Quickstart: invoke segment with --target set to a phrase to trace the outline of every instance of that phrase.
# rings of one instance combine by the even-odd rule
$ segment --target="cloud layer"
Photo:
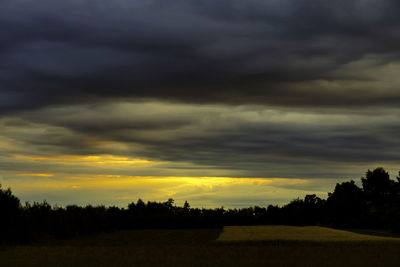
[[[236,106],[176,104],[162,102],[120,103],[104,105],[83,105],[43,109],[20,113],[16,116],[0,120],[4,149],[0,154],[6,158],[10,155],[21,155],[29,157],[51,157],[55,155],[113,155],[119,157],[129,157],[168,163],[157,169],[153,166],[147,170],[127,169],[114,170],[106,172],[112,174],[135,175],[171,175],[171,169],[179,169],[182,175],[189,176],[270,177],[325,178],[342,178],[346,176],[361,175],[366,168],[382,164],[391,167],[399,161],[400,138],[397,133],[400,126],[398,119],[400,111],[391,109],[374,114],[368,112],[351,114],[296,111],[289,109],[268,108],[261,106]],[[9,163],[5,163],[4,167],[10,167]]]
[[[31,0],[19,1],[5,0],[0,3],[0,31],[4,37],[0,42],[0,107],[3,112],[67,103],[102,101],[118,98],[155,98],[161,100],[175,100],[202,103],[251,103],[286,106],[340,106],[350,108],[356,106],[390,104],[394,106],[399,104],[398,79],[392,81],[393,76],[377,75],[398,69],[400,39],[398,14],[400,10],[398,1],[357,0],[349,1],[258,1],[188,1],[174,0],[167,3],[161,0],[145,1],[67,1]]]
[[[0,40],[0,175],[8,182],[28,181],[24,175],[29,174],[35,179],[51,179],[61,182],[71,176],[94,175],[193,177],[299,178],[326,181],[308,188],[317,191],[342,179],[359,177],[366,169],[382,165],[394,174],[400,159],[399,117],[400,91],[400,36],[399,1],[357,0],[348,1],[274,0],[224,0],[220,1],[200,0],[98,1],[2,0],[0,4],[0,34],[7,37]]]

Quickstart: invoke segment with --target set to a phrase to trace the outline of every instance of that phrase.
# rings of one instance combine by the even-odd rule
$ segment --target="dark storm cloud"
[[[73,0],[69,1],[31,0],[18,1],[2,0],[0,6],[0,169],[9,170],[97,173],[95,167],[86,165],[70,167],[69,163],[33,161],[25,157],[51,157],[59,155],[111,155],[165,162],[155,168],[101,169],[102,174],[173,175],[252,177],[272,177],[333,178],[353,175],[379,164],[389,164],[391,169],[400,159],[397,152],[400,148],[399,129],[400,79],[398,73],[400,66],[400,4],[396,1],[359,0],[347,1],[276,0],[272,1],[251,0],[193,1],[137,1]]]
[[[348,63],[362,60],[372,54],[378,58],[381,66],[398,60],[400,40],[398,33],[400,28],[398,16],[400,6],[397,1],[378,1],[370,0],[336,1],[283,0],[279,1],[160,1],[97,1],[3,0],[0,4],[0,71],[0,112],[41,107],[55,104],[88,103],[119,98],[156,98],[162,100],[179,100],[203,103],[211,102],[228,103],[256,103],[289,106],[357,106],[367,104],[379,105],[383,103],[395,105],[399,104],[400,94],[395,85],[386,89],[385,93],[377,93],[379,86],[365,88],[364,84],[352,85],[367,78],[359,71],[350,76],[342,71]],[[329,82],[348,80],[337,91]],[[314,82],[320,80],[328,81],[326,86]],[[379,81],[380,77],[374,77],[373,81]]]

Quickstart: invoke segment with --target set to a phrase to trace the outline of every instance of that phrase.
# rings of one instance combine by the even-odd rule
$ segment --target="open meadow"
[[[295,226],[263,226],[226,226],[216,241],[221,242],[250,241],[273,241],[280,242],[284,241],[313,242],[374,242],[378,241],[385,242],[392,242],[400,245],[400,238],[362,234],[341,230],[317,226],[305,226],[301,227]]]
[[[155,230],[133,230],[112,232],[63,240],[46,238],[31,245],[4,247],[0,252],[0,266],[6,266],[138,266],[292,266],[352,266],[356,265],[379,266],[400,266],[400,239],[361,235],[349,232],[319,227],[255,226],[257,227],[227,227],[223,229]]]

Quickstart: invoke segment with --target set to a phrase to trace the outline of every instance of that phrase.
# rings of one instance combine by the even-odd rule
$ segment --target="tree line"
[[[21,204],[19,199],[13,195],[10,189],[3,189],[0,184],[0,225],[2,242],[26,242],[32,240],[35,235],[49,235],[59,237],[68,237],[122,229],[153,228],[217,228],[227,225],[258,225],[263,224],[298,225],[322,225],[340,228],[358,228],[381,229],[400,233],[400,176],[396,180],[391,180],[389,174],[382,167],[367,171],[365,177],[361,178],[362,187],[358,186],[353,180],[337,184],[333,192],[329,193],[327,199],[322,199],[313,194],[307,195],[302,199],[298,198],[283,206],[271,205],[267,207],[253,207],[233,209],[216,208],[212,209],[202,208],[192,208],[187,201],[183,206],[176,206],[173,199],[162,202],[149,201],[146,203],[140,199],[136,202],[131,202],[127,208],[98,206],[83,206],[71,205],[64,207],[52,207],[47,201]]]

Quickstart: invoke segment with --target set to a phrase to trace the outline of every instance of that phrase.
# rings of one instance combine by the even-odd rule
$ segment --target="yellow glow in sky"
[[[12,191],[23,201],[41,201],[45,200],[52,204],[64,205],[77,204],[96,204],[126,206],[130,203],[140,198],[146,201],[165,201],[170,198],[174,199],[178,205],[182,205],[186,200],[194,207],[247,207],[256,205],[265,206],[272,204],[282,204],[298,197],[303,197],[307,194],[316,194],[321,197],[326,197],[326,191],[322,189],[315,180],[291,178],[252,178],[248,177],[234,178],[229,171],[202,168],[201,171],[183,167],[194,167],[183,162],[173,166],[171,162],[154,161],[132,157],[109,155],[77,155],[31,156],[18,154],[12,156],[16,160],[30,167],[8,174],[9,177],[23,177],[23,179],[9,179],[0,182],[7,187],[11,187]]]
[[[222,206],[229,207],[276,204],[277,199],[293,199],[300,196],[299,189],[292,189],[300,185],[307,185],[311,181],[304,179],[272,178],[242,178],[220,177],[165,177],[110,175],[80,175],[59,177],[58,175],[35,173],[30,174],[18,174],[22,176],[30,176],[29,180],[15,180],[8,184],[18,196],[26,193],[30,195],[37,195],[40,199],[26,199],[26,201],[41,201],[45,199],[54,204],[78,204],[82,201],[87,204],[113,204],[123,206],[140,198],[146,201],[164,201],[172,197],[179,206],[187,199],[192,206],[205,207],[213,207]],[[66,203],[59,202],[57,198],[66,199]],[[327,194],[324,192],[310,192],[320,195]],[[304,195],[310,193],[309,189]],[[44,179],[50,177],[53,179]]]
[[[55,174],[41,173],[19,173],[21,174],[17,174],[17,176],[24,176],[39,177],[53,177],[54,175]]]
[[[119,165],[151,165],[160,164],[164,162],[151,161],[137,158],[124,157],[109,155],[84,156],[72,155],[59,155],[51,157],[38,157],[32,156],[14,155],[14,158],[25,160],[34,161],[45,161],[61,163],[75,163],[79,164],[100,165],[106,165],[110,166]]]

